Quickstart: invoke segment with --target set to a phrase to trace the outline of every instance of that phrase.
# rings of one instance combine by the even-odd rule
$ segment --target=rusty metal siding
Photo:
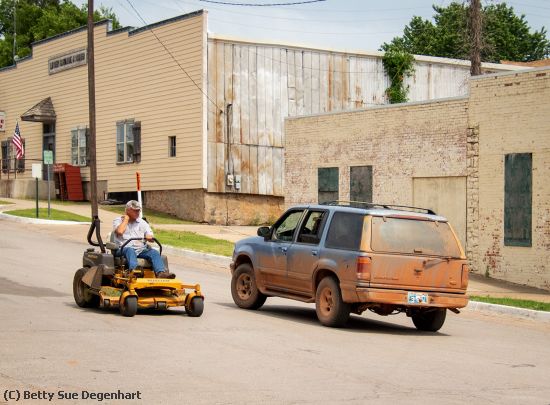
[[[208,192],[233,192],[283,196],[284,132],[284,119],[288,117],[361,108],[387,103],[385,91],[389,84],[380,56],[349,54],[272,45],[241,43],[222,39],[208,38],[208,91],[215,98],[217,107],[212,104],[208,105]],[[464,95],[468,93],[467,82],[469,67],[453,64],[417,62],[415,66],[415,74],[405,82],[410,86],[409,99],[415,101]],[[241,175],[241,190],[227,184],[227,174]],[[239,151],[239,157],[233,155],[228,150]],[[227,118],[229,104],[231,117]]]

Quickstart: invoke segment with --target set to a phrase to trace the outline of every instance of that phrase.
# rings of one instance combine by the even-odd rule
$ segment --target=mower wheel
[[[82,279],[88,270],[87,268],[82,268],[77,270],[74,276],[73,283],[73,293],[74,299],[76,303],[79,307],[99,307],[100,297],[97,295],[92,293],[89,286],[84,283]]]
[[[204,299],[201,297],[196,296],[191,299],[189,303],[185,306],[186,313],[191,317],[199,317],[202,315],[204,308]]]
[[[124,316],[128,317],[132,317],[136,315],[138,306],[137,301],[137,297],[135,296],[127,296],[124,300],[122,304],[120,306],[120,313]]]

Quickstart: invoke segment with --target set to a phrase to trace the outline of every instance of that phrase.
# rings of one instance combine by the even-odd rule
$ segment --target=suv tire
[[[412,315],[412,320],[415,326],[418,330],[435,332],[439,330],[443,325],[445,321],[446,317],[446,308],[439,308],[434,310],[422,311]]]
[[[316,295],[316,310],[317,316],[322,325],[330,327],[340,327],[345,325],[350,315],[350,305],[344,302],[343,303],[341,292],[337,281],[332,277],[326,277],[322,279],[317,288]]]
[[[231,285],[231,289],[232,297],[236,305],[241,308],[255,310],[260,308],[265,302],[267,297],[259,291],[256,282],[254,272],[250,264],[246,263],[242,263],[237,267],[232,276]]]

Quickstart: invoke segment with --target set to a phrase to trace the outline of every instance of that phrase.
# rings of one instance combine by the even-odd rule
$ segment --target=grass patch
[[[81,222],[89,222],[91,221],[90,217],[86,217],[68,212],[54,209],[51,209],[50,212],[51,216],[48,217],[48,208],[39,208],[39,217],[37,218],[44,219]],[[36,218],[36,211],[35,207],[30,209],[26,209],[7,211],[4,213],[16,216],[30,218]]]
[[[224,256],[232,256],[234,247],[234,243],[225,240],[215,239],[192,232],[184,231],[177,231],[154,229],[155,236],[161,243],[175,247],[183,248],[208,253],[212,253]]]
[[[143,213],[147,220],[151,224],[194,224],[194,222],[183,220],[176,217],[172,215],[162,212],[145,208]],[[112,212],[123,215],[125,211],[125,206],[100,206],[100,209],[106,210]]]
[[[550,303],[541,302],[537,301],[527,300],[508,298],[500,298],[484,296],[470,296],[470,301],[476,301],[494,304],[509,306],[534,310],[541,311],[550,311]]]
[[[66,205],[89,205],[92,204],[88,201],[72,201],[56,199],[54,195],[51,196],[50,202],[51,204]],[[21,198],[22,200],[31,201],[36,201],[36,197],[24,197],[26,198]],[[47,205],[48,199],[39,199],[39,203],[46,203]]]
[[[8,201],[2,200],[0,200],[0,205],[4,205],[13,204],[13,203]]]

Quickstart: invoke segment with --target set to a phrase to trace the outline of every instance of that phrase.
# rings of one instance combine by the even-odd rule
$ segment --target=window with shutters
[[[122,121],[118,121],[116,125],[116,163],[138,163],[141,159],[141,150],[140,146],[141,134],[141,127],[140,122],[135,121],[132,119]]]
[[[507,246],[519,246],[528,247],[532,246],[532,153],[516,153],[505,155],[505,181],[504,216],[504,244]]]
[[[77,166],[88,166],[88,131],[86,127],[78,127],[71,130],[71,164]]]

